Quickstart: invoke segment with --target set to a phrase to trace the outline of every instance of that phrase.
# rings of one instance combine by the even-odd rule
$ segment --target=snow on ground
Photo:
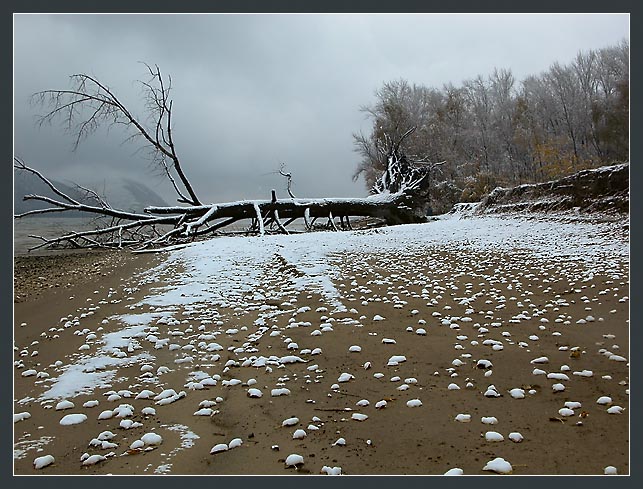
[[[264,368],[267,373],[288,363],[315,362],[311,357],[322,352],[321,348],[299,350],[298,339],[285,338],[287,329],[298,326],[296,315],[312,309],[295,305],[298,292],[321,295],[324,306],[316,308],[321,326],[309,335],[314,338],[342,324],[361,324],[354,318],[326,318],[338,311],[347,311],[340,282],[346,280],[346,270],[368,271],[368,256],[393,256],[398,265],[411,262],[411,269],[396,272],[414,274],[411,257],[431,257],[432,253],[472,251],[493,254],[507,252],[509,259],[525,263],[531,258],[570,264],[579,281],[592,278],[592,274],[616,273],[629,258],[627,231],[616,222],[507,216],[477,216],[464,219],[456,213],[427,223],[347,232],[329,232],[212,239],[173,249],[161,265],[137,278],[150,284],[162,283],[138,304],[128,304],[126,313],[106,319],[100,324],[109,324],[109,331],[80,329],[80,320],[74,325],[85,342],[77,353],[55,364],[57,376],[43,377],[44,392],[40,397],[41,405],[110,387],[123,367],[134,366],[140,373],[135,383],[120,391],[103,392],[108,402],[136,396],[127,389],[152,388],[143,399],[153,398],[160,407],[216,385],[227,388],[244,382],[238,379],[221,379],[232,367]],[[178,453],[192,447],[200,437],[188,425],[162,424],[160,428],[177,432],[180,445],[163,453],[162,462],[148,465],[144,472],[170,473]],[[261,336],[273,337],[265,321],[278,315],[292,316],[283,331],[286,351],[262,349]],[[172,369],[160,363],[164,349],[175,351],[168,365],[194,364],[196,371],[187,374],[186,383],[167,384],[158,377]],[[256,331],[223,322],[218,309],[244,312],[257,311]],[[411,415],[422,415],[431,400],[413,393],[418,380],[408,376],[398,391],[410,389],[410,399],[405,406],[418,407]],[[445,306],[443,322],[463,344],[468,338],[449,317],[450,306]],[[512,471],[512,465],[497,457],[482,469],[505,474]],[[227,349],[235,355],[257,353],[254,357],[217,363],[226,350],[214,340],[232,344]],[[406,351],[391,351],[388,366],[397,367],[406,360]],[[352,341],[341,350],[359,356],[372,353]],[[475,386],[455,379],[447,389],[462,392]],[[487,339],[481,342],[495,351],[504,349],[503,341]],[[455,319],[471,328],[473,308]],[[133,415],[125,403],[112,412],[119,418]],[[519,393],[518,399],[536,394],[515,388],[516,384],[500,390]],[[353,374],[343,373],[331,381],[357,383]],[[373,422],[372,414],[352,413],[351,420]],[[456,359],[448,365],[452,377],[457,377],[455,370],[466,362]],[[484,319],[498,321],[502,310],[495,314],[488,305]],[[30,447],[14,446],[14,458],[21,459]],[[197,407],[210,408],[223,404],[223,397],[217,398]],[[394,287],[388,278],[379,275],[373,284]],[[469,423],[471,415],[453,413],[453,420]],[[504,435],[489,431],[487,440],[502,442]],[[570,381],[562,371],[546,376],[555,380]],[[514,345],[507,330],[502,334],[508,348]],[[492,294],[486,304],[497,298],[504,308],[505,297]],[[325,371],[316,364],[305,368],[317,374]],[[508,323],[531,318],[518,313]],[[386,401],[373,401],[377,410],[387,407]],[[133,420],[121,420],[119,427],[128,429]],[[522,435],[510,433],[509,440],[522,441]],[[595,321],[585,310],[581,321]],[[499,395],[495,387],[485,381],[489,392]],[[147,431],[154,421],[141,418]],[[528,357],[534,363],[543,358],[534,353]],[[396,344],[395,340],[383,338],[381,345]],[[276,386],[282,387],[289,377],[280,377]],[[489,331],[477,324],[479,337]],[[407,304],[395,296],[395,307]],[[360,293],[369,294],[373,291],[356,286]],[[419,327],[415,332],[426,336],[427,330]],[[252,377],[243,387],[257,384]],[[477,340],[469,342],[472,347],[481,347]],[[624,359],[606,350],[600,353]],[[220,366],[220,375],[208,370]],[[372,321],[387,320],[375,314]],[[485,378],[493,372],[490,367],[483,374]],[[398,287],[399,295],[411,293]],[[546,327],[537,322],[538,333]],[[530,335],[530,341],[537,342],[538,336]],[[315,427],[307,427],[308,434],[314,433]],[[198,408],[191,405],[188,410],[191,414]],[[419,316],[418,326],[427,322]],[[397,382],[406,377],[395,377],[390,380]],[[567,324],[577,320],[569,315]],[[455,349],[466,349],[458,342]],[[330,390],[340,390],[337,383]],[[212,409],[211,417],[220,411]],[[266,387],[263,392],[276,392]]]
[[[406,252],[436,246],[449,250],[456,250],[462,247],[480,251],[491,250],[498,252],[525,252],[541,258],[554,258],[584,262],[589,268],[608,267],[630,255],[627,240],[614,238],[614,223],[570,222],[530,219],[522,217],[495,217],[489,216],[460,219],[458,215],[448,215],[424,224],[395,226],[366,231],[342,232],[325,232],[207,240],[172,252],[167,260],[150,275],[151,281],[172,266],[182,270],[172,277],[168,285],[157,290],[155,295],[146,298],[144,302],[151,305],[193,305],[207,301],[221,301],[232,302],[252,290],[259,281],[265,267],[280,267],[286,264],[296,273],[288,274],[291,288],[318,293],[340,310],[344,307],[339,301],[340,295],[331,280],[339,274],[332,259],[348,252],[374,253],[403,247]]]
[[[125,347],[136,338],[146,336],[146,330],[154,321],[172,316],[172,311],[181,305],[187,311],[209,311],[213,319],[217,315],[215,306],[246,305],[243,298],[253,291],[267,271],[281,274],[283,295],[296,290],[319,294],[338,310],[345,310],[333,281],[340,274],[334,262],[344,254],[358,252],[371,253],[402,248],[406,254],[433,246],[446,250],[470,249],[482,251],[530,253],[536,257],[580,261],[590,269],[607,268],[630,255],[627,240],[614,238],[614,223],[586,222],[567,222],[535,218],[479,216],[463,219],[455,213],[424,224],[406,225],[349,232],[321,232],[286,235],[268,235],[256,237],[216,238],[173,250],[163,263],[145,275],[145,280],[154,282],[164,275],[166,284],[144,299],[143,304],[157,307],[156,313],[126,314],[116,317],[127,328],[102,336],[103,347],[94,354],[79,355],[74,362],[65,366],[61,375],[46,380],[52,384],[40,399],[70,398],[82,393],[87,394],[113,380],[117,368],[153,360],[153,356],[146,352],[121,358],[113,356],[114,349]],[[265,312],[264,318],[281,312]]]
[[[35,439],[29,439],[31,438],[24,439],[14,444],[13,455],[13,459],[20,459],[26,457],[30,450],[34,450],[40,452],[42,451],[44,446],[45,446],[53,440],[53,437],[49,436],[42,436],[41,438]]]
[[[165,463],[158,466],[153,470],[153,473],[158,474],[163,474],[170,473],[173,465],[170,461],[177,453],[183,450],[188,449],[193,447],[195,440],[201,438],[186,426],[178,424],[173,425],[161,425],[161,427],[179,433],[181,442],[180,446],[174,448],[169,454],[165,455]],[[152,468],[151,464],[143,471],[146,472]]]
[[[118,358],[108,355],[105,350],[94,355],[83,355],[76,359],[75,362],[63,367],[63,372],[57,377],[52,377],[48,380],[52,382],[52,386],[41,395],[40,400],[69,398],[82,394],[91,394],[96,388],[109,386],[117,373],[117,369],[155,359],[147,352],[123,358]],[[120,331],[117,336],[122,336],[124,331]]]

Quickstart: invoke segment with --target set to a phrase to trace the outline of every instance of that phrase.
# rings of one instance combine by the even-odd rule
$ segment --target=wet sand
[[[497,456],[511,462],[514,474],[602,474],[605,467],[614,465],[620,474],[629,474],[629,363],[609,359],[604,350],[629,357],[628,273],[625,261],[618,270],[588,275],[579,263],[552,262],[520,253],[444,252],[431,247],[413,259],[392,252],[373,255],[358,253],[334,257],[342,276],[335,283],[348,310],[340,312],[319,295],[304,292],[274,301],[272,292],[295,271],[275,263],[255,290],[266,299],[250,301],[256,308],[218,307],[208,322],[193,310],[179,309],[172,313],[177,322],[154,324],[159,330],[146,332],[177,345],[177,349],[155,348],[154,342],[142,336],[131,354],[149,352],[155,360],[119,368],[109,384],[69,399],[76,407],[61,412],[52,408],[59,400],[41,399],[50,384],[47,378],[21,377],[28,368],[56,377],[76,357],[99,350],[102,335],[124,329],[112,316],[155,311],[150,305],[135,306],[161,281],[146,282],[146,271],[163,259],[158,255],[112,255],[56,265],[59,287],[43,288],[38,275],[52,280],[46,265],[29,279],[18,269],[14,323],[16,367],[14,371],[14,413],[29,412],[31,417],[14,424],[14,469],[16,474],[319,474],[323,466],[340,467],[343,474],[442,474],[456,466],[469,475],[491,474],[482,467]],[[121,418],[98,420],[99,412],[129,403],[140,428],[120,429]],[[186,391],[186,396],[166,406],[133,396],[147,388],[157,394],[164,388]],[[243,365],[253,355],[297,356],[306,361],[257,367]],[[188,384],[191,371],[220,376],[215,386],[192,390]],[[162,435],[163,444],[141,450],[127,450],[133,442],[149,431]],[[115,448],[88,447],[91,440],[107,429],[115,434]],[[58,421],[68,413],[86,413],[85,423],[62,427]],[[240,447],[211,455],[212,446],[235,439],[243,439]],[[52,454],[56,463],[38,471],[31,466],[35,457]],[[83,453],[107,455],[114,454],[93,466],[81,466]],[[624,414],[607,414],[608,406],[595,403],[600,396],[611,396],[611,405],[624,407]],[[303,466],[287,468],[283,461],[293,452],[304,457]],[[212,416],[193,416],[203,400],[212,401]],[[107,391],[130,390],[134,395],[108,402]],[[569,400],[583,404],[569,417],[559,412]],[[535,368],[569,377],[567,381],[533,374]],[[504,441],[485,441],[485,432],[500,432]],[[220,343],[222,350],[206,352],[203,341]],[[406,361],[388,367],[390,357],[404,354]],[[525,399],[513,399],[510,389],[523,388]],[[289,395],[271,397],[271,389],[288,388]],[[300,419],[294,426],[282,427],[282,421],[293,416]],[[248,398],[249,388],[261,389],[262,398]],[[481,417],[497,417],[497,425],[482,424]],[[458,414],[471,414],[469,423],[454,421]],[[152,363],[154,375],[145,375],[140,367]],[[508,437],[518,431],[525,439],[517,444]],[[156,416],[141,415],[143,407],[154,407]],[[304,429],[307,437],[293,440],[295,429]],[[477,368],[480,359],[491,361],[492,368]],[[547,364],[531,364],[532,359],[548,356]],[[99,400],[96,408],[81,407],[88,400]],[[499,397],[484,397],[491,384]],[[368,415],[364,422],[351,419],[354,413]],[[343,372],[354,377],[346,382],[337,382]],[[80,324],[64,328],[62,317]],[[420,407],[408,407],[407,401],[420,399]],[[563,392],[553,392],[553,384],[564,384]],[[232,379],[241,379],[241,385],[223,385]],[[168,373],[157,374],[158,366],[168,366]],[[362,347],[360,352],[348,351],[354,344]],[[347,445],[333,445],[341,437]],[[387,407],[374,407],[384,399]],[[577,375],[591,370],[592,377]]]

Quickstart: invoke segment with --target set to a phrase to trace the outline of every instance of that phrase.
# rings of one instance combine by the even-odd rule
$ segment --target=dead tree
[[[432,177],[435,172],[441,172],[440,168],[445,162],[432,162],[426,157],[409,157],[402,149],[404,140],[416,130],[415,125],[405,132],[395,141],[390,138],[388,134],[384,134],[383,140],[376,145],[380,159],[385,160],[384,170],[371,188],[371,193],[375,194],[386,193],[401,193],[405,196],[403,205],[411,206],[413,215],[418,219],[431,213],[430,202],[430,195],[432,184]]]
[[[281,168],[280,166],[279,174],[283,176],[287,179],[287,190],[288,194],[292,199],[296,198],[292,191],[292,173],[290,172],[286,172],[285,169],[285,163],[282,163]]]
[[[316,219],[327,219],[327,228],[338,230],[335,219],[339,218],[342,229],[351,229],[349,217],[375,217],[387,225],[422,222],[426,220],[427,202],[431,173],[436,164],[408,159],[402,148],[403,140],[416,129],[412,127],[396,141],[388,139],[381,156],[386,159],[386,168],[371,190],[372,195],[362,198],[329,198],[315,199],[295,198],[291,187],[293,175],[281,166],[279,173],[286,178],[289,198],[280,200],[273,189],[270,199],[241,201],[203,205],[191,185],[181,165],[172,135],[172,102],[170,98],[171,78],[165,80],[159,69],[146,66],[152,80],[142,83],[149,113],[153,115],[153,126],[146,126],[125,107],[112,90],[93,77],[82,74],[73,76],[74,89],[68,90],[47,90],[34,95],[39,101],[48,105],[50,110],[39,121],[43,123],[62,117],[68,130],[75,135],[75,147],[102,123],[123,125],[131,131],[130,139],[142,138],[153,159],[163,170],[177,194],[178,206],[148,207],[141,213],[127,212],[115,208],[93,190],[82,187],[87,197],[81,201],[68,196],[37,170],[28,166],[20,158],[14,158],[14,169],[29,172],[47,185],[53,195],[25,195],[23,199],[47,203],[49,207],[19,214],[14,218],[23,218],[29,215],[79,211],[103,218],[94,230],[68,232],[54,238],[31,236],[42,241],[32,248],[51,247],[150,249],[192,240],[201,236],[217,234],[220,230],[240,221],[251,222],[245,232],[263,235],[270,232],[289,233],[288,226],[298,219],[303,219],[306,230],[313,230]]]
[[[39,124],[51,123],[54,119],[62,119],[67,131],[74,136],[74,150],[88,136],[104,124],[111,126],[123,126],[131,133],[127,140],[143,139],[143,148],[147,150],[154,163],[158,164],[164,171],[178,195],[178,202],[193,205],[201,204],[181,165],[177,152],[172,132],[172,101],[170,97],[172,86],[171,77],[164,78],[158,66],[152,67],[145,64],[150,78],[146,81],[140,81],[143,91],[145,107],[152,123],[147,123],[132,113],[121,101],[111,89],[94,77],[86,74],[77,74],[70,76],[72,88],[63,90],[44,90],[33,95],[33,101],[49,107],[49,111],[39,118]],[[178,177],[179,185],[175,179],[173,173]]]

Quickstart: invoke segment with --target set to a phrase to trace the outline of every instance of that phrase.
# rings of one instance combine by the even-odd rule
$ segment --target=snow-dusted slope
[[[395,226],[366,231],[342,232],[322,232],[292,235],[277,235],[256,237],[220,238],[193,244],[180,250],[172,251],[168,259],[150,275],[151,280],[171,267],[178,271],[170,277],[170,283],[145,300],[153,305],[185,305],[220,299],[230,302],[252,291],[265,271],[281,269],[284,285],[322,294],[328,299],[335,299],[339,296],[332,280],[338,272],[332,263],[344,254],[358,252],[375,253],[381,250],[399,249],[401,253],[416,253],[431,247],[454,250],[464,247],[477,250],[492,250],[496,252],[525,252],[541,257],[583,261],[590,269],[602,269],[617,260],[627,258],[629,251],[626,230],[613,222],[572,221],[505,216],[501,217],[483,216],[461,219],[455,214],[424,224]]]
[[[510,188],[497,188],[484,198],[477,208],[477,212],[491,213],[525,211],[532,212],[544,212],[561,211],[575,209],[585,212],[596,212],[627,213],[629,208],[629,163],[615,165],[583,170],[556,180],[533,184],[525,184]]]

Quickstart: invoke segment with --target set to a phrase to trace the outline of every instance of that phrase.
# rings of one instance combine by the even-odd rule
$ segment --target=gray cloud
[[[399,78],[436,87],[491,72],[494,67],[511,68],[518,79],[545,70],[553,61],[567,62],[579,51],[615,43],[629,36],[627,15],[430,15],[16,15],[14,19],[15,153],[55,178],[97,183],[128,172],[164,193],[168,187],[129,145],[121,146],[118,134],[101,132],[87,139],[75,154],[70,152],[72,139],[57,126],[37,128],[33,124],[39,109],[29,104],[30,93],[49,88],[66,88],[69,74],[86,71],[101,78],[138,112],[142,113],[136,81],[146,73],[139,61],[157,64],[174,79],[175,135],[181,159],[198,192],[207,202],[266,197],[271,187],[285,195],[284,180],[274,173],[283,161],[294,175],[295,191],[299,196],[344,196],[365,195],[363,184],[350,181],[359,157],[353,150],[351,133],[370,128],[358,107],[373,102],[373,93],[385,81]]]

